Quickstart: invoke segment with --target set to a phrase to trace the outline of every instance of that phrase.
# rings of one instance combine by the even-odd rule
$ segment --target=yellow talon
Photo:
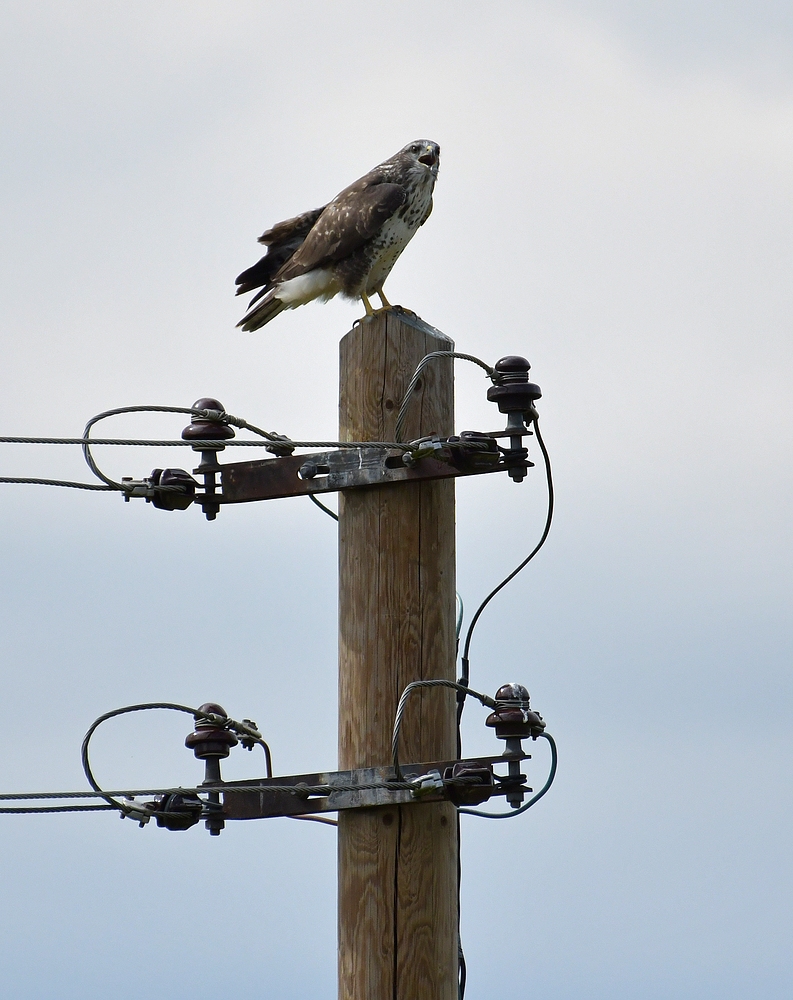
[[[361,296],[366,312],[366,316],[370,316],[374,315],[374,311],[372,307],[371,303],[368,297],[365,292],[361,292]]]
[[[391,309],[392,305],[391,304],[386,297],[381,286],[381,288],[375,290],[380,299],[382,304],[382,309]]]

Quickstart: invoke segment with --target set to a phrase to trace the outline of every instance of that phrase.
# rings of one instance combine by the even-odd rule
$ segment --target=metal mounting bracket
[[[381,448],[362,448],[331,451],[228,464],[220,466],[221,484],[220,502],[237,503],[320,493],[405,482],[444,479],[507,470],[507,465],[501,460],[490,462],[487,467],[468,468],[430,457],[419,458],[411,467],[406,465],[401,451],[386,451]]]
[[[493,765],[518,763],[532,756],[521,752],[469,759],[401,765],[402,780],[413,783],[413,789],[365,786],[386,782],[398,782],[393,767],[377,767],[343,771],[263,778],[256,781],[224,782],[217,786],[223,798],[222,815],[227,820],[290,816],[392,805],[453,800],[455,787],[473,792],[475,801],[482,802],[495,795],[504,795],[516,787],[514,780],[494,775]],[[456,786],[442,783],[434,778],[450,774],[455,767],[457,773],[478,775],[479,780]],[[524,776],[520,776],[520,787],[525,792],[532,791],[523,782]],[[263,785],[262,791],[250,791],[251,785]],[[312,786],[324,786],[321,792],[311,790]],[[202,788],[209,790],[214,785],[205,782]],[[331,790],[333,786],[340,786],[338,791]],[[235,785],[243,786],[238,792]]]

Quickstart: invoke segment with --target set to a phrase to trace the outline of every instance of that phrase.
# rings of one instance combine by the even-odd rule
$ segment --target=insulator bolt
[[[193,445],[194,450],[201,452],[201,461],[198,467],[193,470],[194,474],[202,475],[204,480],[204,495],[201,499],[201,505],[207,520],[215,520],[221,502],[214,498],[217,487],[217,475],[221,470],[216,454],[226,446],[221,442],[235,437],[235,431],[219,417],[217,418],[192,414],[191,423],[182,432],[182,440],[207,441],[214,442],[208,447],[204,445]],[[192,408],[197,409],[219,411],[222,415],[226,412],[222,403],[212,397],[204,397],[195,401]]]

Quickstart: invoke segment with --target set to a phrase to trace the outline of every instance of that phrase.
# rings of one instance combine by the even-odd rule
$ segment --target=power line
[[[82,804],[80,805],[48,806],[16,807],[0,807],[0,814],[39,814],[62,813],[87,812],[104,811],[111,810],[115,811],[115,807],[108,804]]]
[[[93,491],[111,491],[118,492],[115,487],[104,484],[91,484],[69,481],[27,477],[0,477],[0,484],[24,484],[54,486]]]
[[[367,448],[394,449],[408,452],[416,449],[413,443],[380,441],[297,441],[286,437],[270,440],[231,439],[219,441],[215,439],[149,439],[62,437],[0,436],[0,444],[83,445],[161,447],[185,447],[208,450],[218,450],[219,446],[226,447],[262,447],[266,448],[276,442],[296,448],[311,448],[356,449]]]

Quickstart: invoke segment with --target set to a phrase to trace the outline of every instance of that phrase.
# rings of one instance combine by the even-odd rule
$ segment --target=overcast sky
[[[245,303],[233,296],[233,278],[258,258],[257,235],[274,222],[319,204],[414,137],[432,137],[443,149],[433,215],[397,264],[386,293],[490,363],[508,352],[529,357],[556,477],[558,516],[546,549],[484,615],[472,649],[472,684],[491,693],[506,680],[524,681],[560,745],[559,775],[551,795],[512,823],[463,822],[463,934],[472,1000],[541,993],[559,1000],[773,1000],[790,997],[791,711],[791,195],[793,191],[793,16],[788,2],[625,2],[435,3],[72,2],[0,3],[2,434],[74,435],[100,409],[138,403],[186,405],[214,394],[233,414],[300,439],[336,436],[338,342],[361,311],[346,301],[303,307],[251,336],[234,329]],[[197,510],[170,514],[114,495],[2,485],[3,791],[83,788],[79,741],[96,715],[133,701],[217,702],[260,723],[282,774],[336,766],[336,545],[334,524],[303,499],[227,508],[209,525]],[[222,990],[294,1000],[335,997],[335,832],[282,819],[232,824],[220,838],[139,827],[110,814],[0,818],[4,902],[0,910],[0,973],[5,994],[18,1000],[135,997],[152,989],[208,1000]],[[542,475],[517,486],[501,476],[458,484],[458,585],[468,612],[537,540],[545,511]],[[196,783],[202,771],[183,747],[189,717],[111,722],[96,739],[95,770],[105,786]],[[0,445],[0,474],[88,478],[77,450]],[[479,369],[457,370],[457,427],[483,429],[494,422]],[[184,454],[119,449],[101,456],[111,474],[141,477],[157,465],[190,465]],[[118,433],[178,437],[183,417],[119,419]],[[465,751],[492,752],[476,707],[465,713]],[[225,771],[232,778],[262,774],[261,760],[236,752]],[[548,760],[538,745],[530,777],[539,786]]]

